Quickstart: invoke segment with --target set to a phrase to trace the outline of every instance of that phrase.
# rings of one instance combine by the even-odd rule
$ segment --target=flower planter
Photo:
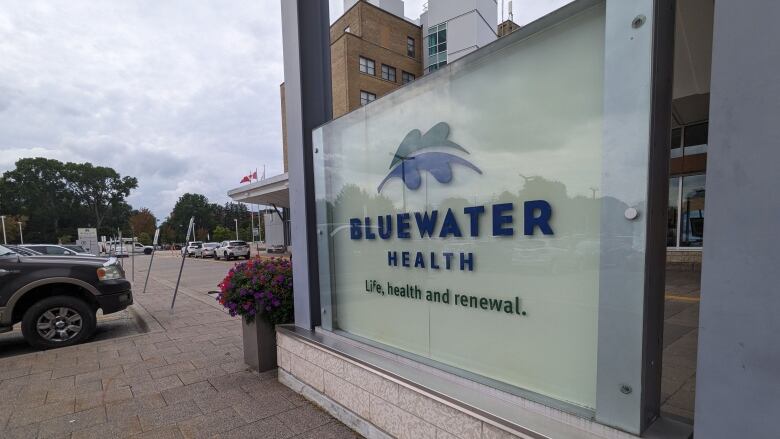
[[[289,259],[275,258],[260,259],[256,258],[236,264],[231,268],[219,286],[220,291],[215,299],[226,308],[231,317],[241,316],[243,337],[244,360],[247,365],[260,372],[268,371],[276,368],[276,342],[275,325],[293,321],[294,309],[292,283],[292,268]]]
[[[262,318],[255,318],[251,323],[247,323],[246,317],[242,317],[243,342],[244,360],[247,365],[251,368],[260,372],[271,370],[277,367],[275,326]]]

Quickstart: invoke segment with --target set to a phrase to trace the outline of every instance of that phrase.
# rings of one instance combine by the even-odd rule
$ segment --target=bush
[[[141,232],[138,236],[138,241],[144,245],[151,245],[152,243],[152,239],[149,234],[145,232]]]
[[[222,226],[216,226],[213,233],[211,237],[213,241],[221,242],[227,240],[235,239],[235,233],[232,231]]]
[[[217,296],[218,302],[228,309],[231,316],[243,316],[250,324],[258,316],[273,324],[290,323],[293,318],[293,288],[291,263],[288,259],[278,258],[263,259],[255,258],[245,262],[236,264],[228,273],[224,280],[219,284],[220,292]]]

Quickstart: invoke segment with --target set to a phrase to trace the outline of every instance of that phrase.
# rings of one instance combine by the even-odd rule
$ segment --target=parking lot
[[[89,344],[96,345],[107,342],[122,343],[132,337],[199,324],[207,333],[211,320],[230,327],[235,367],[241,369],[240,348],[240,321],[228,317],[211,295],[231,266],[240,261],[186,258],[184,262],[179,293],[173,315],[169,310],[176,280],[182,261],[179,251],[160,251],[155,254],[147,293],[142,293],[151,256],[143,255],[121,259],[128,279],[134,280],[135,305],[127,310],[106,316],[99,316],[98,330],[95,337]],[[700,298],[699,273],[671,271],[667,274],[662,394],[663,412],[681,419],[692,419],[695,399],[696,343],[698,335],[698,307]],[[11,333],[0,334],[0,363],[37,354],[24,341],[17,325]],[[202,322],[186,322],[181,318],[194,313]],[[262,252],[261,257],[270,256]]]
[[[209,292],[217,289],[216,285],[222,278],[230,267],[238,261],[215,260],[211,258],[202,259],[186,258],[182,275],[181,286],[191,291],[196,291],[206,296]],[[98,314],[98,327],[93,341],[99,341],[140,334],[144,332],[146,324],[134,307],[120,312],[108,315]],[[151,273],[162,282],[175,282],[181,262],[179,251],[157,251]],[[35,352],[23,339],[19,323],[11,332],[0,334],[0,358]],[[120,260],[126,272],[127,278],[131,280],[135,279],[135,295],[139,294],[142,289],[151,256],[147,255],[137,255],[133,257],[121,258]],[[259,252],[263,257],[268,255],[264,252]],[[253,255],[258,253],[253,250]]]
[[[20,335],[14,332],[0,335],[0,436],[6,438],[193,438],[356,438],[355,433],[277,381],[275,371],[259,374],[248,370],[243,361],[241,321],[228,315],[209,294],[235,262],[186,259],[174,312],[170,310],[173,290],[182,260],[178,255],[159,252],[155,256],[147,293],[142,292],[150,256],[122,260],[129,279],[135,272],[134,304],[129,311],[106,316],[99,323],[98,336],[89,342],[71,347],[35,352],[23,347]]]

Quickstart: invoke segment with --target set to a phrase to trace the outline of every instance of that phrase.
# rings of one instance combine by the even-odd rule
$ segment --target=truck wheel
[[[144,249],[144,254],[149,255],[152,253],[152,249]]]
[[[22,320],[22,332],[25,339],[31,346],[41,349],[46,349],[62,347],[78,344],[92,336],[96,328],[96,320],[95,311],[81,299],[67,296],[54,296],[42,300],[32,305],[25,313]]]

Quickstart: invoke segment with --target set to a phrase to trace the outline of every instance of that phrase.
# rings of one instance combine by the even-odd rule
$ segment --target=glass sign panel
[[[527,38],[501,41],[315,130],[318,216],[328,247],[320,250],[320,270],[330,295],[325,327],[339,330],[475,374],[589,409],[595,408],[598,325],[601,204],[605,8],[602,3]]]

